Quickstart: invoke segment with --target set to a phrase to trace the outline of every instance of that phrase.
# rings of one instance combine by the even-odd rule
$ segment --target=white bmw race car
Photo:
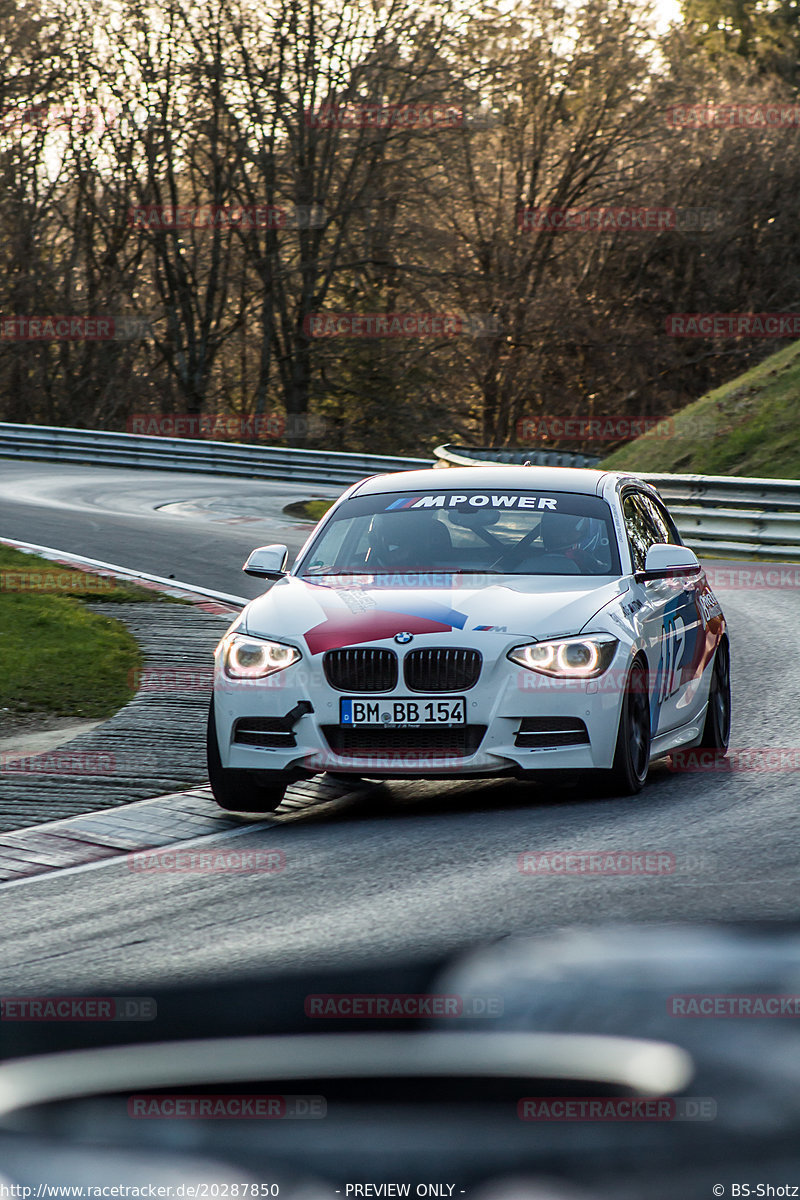
[[[685,547],[657,491],[632,475],[590,470],[502,466],[413,471],[370,477],[349,488],[318,524],[289,572],[285,545],[255,549],[243,570],[275,584],[245,607],[217,647],[214,689],[208,728],[208,766],[214,797],[225,810],[267,812],[277,807],[289,782],[319,772],[370,778],[542,777],[545,771],[592,772],[618,794],[633,794],[643,787],[652,758],[699,745],[724,755],[731,723],[729,648],[724,616],[693,551]]]

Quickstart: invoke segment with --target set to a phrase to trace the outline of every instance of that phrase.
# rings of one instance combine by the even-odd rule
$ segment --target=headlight
[[[596,678],[608,668],[614,657],[619,642],[609,635],[593,635],[586,637],[579,637],[543,642],[515,647],[507,654],[510,660],[528,669],[548,675],[565,678]]]
[[[224,671],[229,677],[243,679],[252,679],[265,677],[290,666],[301,658],[300,652],[294,647],[276,642],[234,633],[228,636],[223,643],[223,657]]]

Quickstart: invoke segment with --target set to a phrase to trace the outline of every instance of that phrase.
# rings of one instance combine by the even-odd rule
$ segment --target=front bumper
[[[489,653],[482,647],[484,663],[477,685],[461,692],[436,693],[443,699],[462,694],[466,700],[467,727],[431,727],[428,734],[415,727],[364,732],[339,725],[339,702],[342,696],[360,694],[333,689],[326,680],[321,660],[305,658],[295,665],[259,681],[236,681],[225,676],[218,661],[215,679],[215,710],[222,767],[242,770],[323,772],[391,778],[451,778],[611,768],[613,761],[622,697],[617,681],[625,676],[630,650],[621,643],[610,669],[597,680],[557,680],[517,666],[505,656],[518,639]],[[411,695],[401,682],[393,691],[361,695],[364,699],[386,701]],[[373,645],[397,650],[390,641]]]

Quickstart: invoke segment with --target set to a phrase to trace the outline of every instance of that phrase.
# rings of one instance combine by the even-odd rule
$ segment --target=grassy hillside
[[[792,342],[757,366],[704,396],[674,415],[667,431],[650,433],[629,443],[605,459],[602,465],[611,468],[646,471],[800,479],[800,342]]]

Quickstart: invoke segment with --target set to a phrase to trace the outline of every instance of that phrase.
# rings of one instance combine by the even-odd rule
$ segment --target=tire
[[[702,738],[698,746],[721,751],[721,758],[727,751],[730,738],[731,716],[730,655],[728,640],[724,638],[718,647],[715,656],[709,693],[707,713]]]
[[[228,811],[264,813],[275,811],[283,799],[286,787],[293,777],[282,772],[261,772],[222,768],[216,726],[214,703],[213,697],[209,709],[207,729],[207,761],[210,785],[217,805]]]
[[[647,669],[643,662],[637,658],[631,667],[626,684],[621,711],[613,765],[606,781],[609,794],[626,796],[638,794],[646,783],[649,767],[651,734],[649,689]]]

